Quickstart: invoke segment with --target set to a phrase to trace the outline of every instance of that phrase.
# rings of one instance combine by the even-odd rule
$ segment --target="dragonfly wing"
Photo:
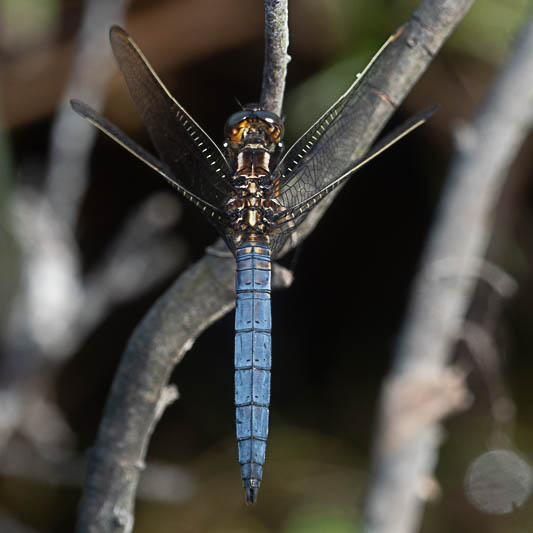
[[[362,167],[381,154],[400,140],[426,122],[437,111],[437,105],[424,110],[410,118],[379,141],[365,156],[354,162],[340,175],[321,188],[311,193],[307,190],[307,196],[301,195],[301,200],[287,207],[280,215],[276,222],[276,235],[274,235],[272,248],[274,253],[278,253],[290,235],[305,218],[309,211],[331,192],[343,183]]]
[[[368,91],[361,91],[366,79],[377,59],[396,37],[394,34],[385,43],[362,72],[343,95],[310,127],[286,153],[276,169],[276,197],[284,207],[290,207],[300,203],[310,196],[319,191],[343,174],[360,154],[354,154],[354,148],[357,138],[361,136],[368,123],[368,112],[361,100]]]
[[[436,112],[437,107],[435,106],[423,111],[412,117],[381,140],[363,157],[354,163],[344,173],[324,187],[300,202],[290,207],[284,214],[282,218],[285,220],[294,219],[308,212],[321,200],[337,187],[343,183],[362,167],[392,146],[397,142],[423,124]]]
[[[184,187],[181,184],[173,175],[171,170],[164,164],[130,138],[121,130],[107,120],[85,103],[77,100],[71,100],[72,108],[81,116],[87,120],[120,145],[161,175],[164,179],[174,187],[187,199],[191,201],[198,207],[204,211],[215,224],[223,219],[223,212],[217,207],[207,202]]]
[[[183,188],[221,210],[231,192],[229,181],[230,168],[224,156],[218,147],[186,111],[171,95],[156,74],[134,41],[124,30],[117,26],[113,26],[110,31],[110,40],[113,52],[118,62],[133,100],[140,113],[158,153],[163,161],[170,169]]]

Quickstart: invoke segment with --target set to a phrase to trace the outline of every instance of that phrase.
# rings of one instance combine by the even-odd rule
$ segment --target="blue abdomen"
[[[266,246],[248,242],[239,246],[236,251],[237,270],[236,275],[235,355],[235,386],[236,428],[238,444],[239,460],[247,503],[254,503],[261,480],[266,450],[266,441],[268,434],[268,408],[270,401],[271,337],[271,267],[270,250]]]

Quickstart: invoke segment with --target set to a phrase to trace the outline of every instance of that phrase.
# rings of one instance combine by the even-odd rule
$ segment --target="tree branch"
[[[281,116],[287,70],[287,66],[290,59],[287,53],[289,43],[288,10],[287,0],[265,0],[265,55],[262,88],[260,102],[263,107]]]
[[[457,152],[449,173],[448,180],[414,287],[403,331],[399,339],[393,367],[382,392],[375,449],[375,465],[370,487],[366,511],[367,531],[371,533],[410,533],[418,529],[423,509],[423,499],[418,492],[421,482],[431,476],[437,461],[438,447],[441,441],[439,421],[447,414],[464,406],[466,395],[465,386],[455,383],[455,394],[446,398],[440,414],[423,421],[401,443],[395,438],[405,419],[415,416],[421,405],[413,405],[401,413],[394,409],[402,399],[393,393],[399,383],[420,381],[438,384],[451,372],[447,365],[462,330],[464,317],[473,295],[477,280],[472,271],[474,265],[482,265],[492,231],[492,213],[500,195],[508,169],[533,122],[533,16],[515,47],[511,58],[493,86],[475,120],[458,137]],[[446,262],[455,265],[442,280],[442,264]]]
[[[77,532],[118,532],[129,531],[128,524],[133,524],[132,511],[136,489],[149,438],[156,424],[156,415],[161,412],[158,404],[167,384],[170,372],[192,346],[194,340],[209,325],[232,308],[234,304],[233,280],[234,274],[233,258],[222,259],[211,256],[206,256],[183,274],[155,304],[137,328],[127,346],[111,389],[95,447],[90,459],[89,474],[80,508]]]

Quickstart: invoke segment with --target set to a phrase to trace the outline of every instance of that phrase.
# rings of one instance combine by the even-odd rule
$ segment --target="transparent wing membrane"
[[[205,213],[232,249],[236,236],[225,210],[228,200],[239,194],[231,185],[232,170],[222,152],[194,120],[167,90],[134,41],[123,29],[113,25],[110,31],[111,45],[132,97],[162,161],[158,159],[134,142],[119,129],[86,105],[78,101],[71,101],[75,110],[114,140],[157,172]],[[389,38],[344,94],[313,124],[284,155],[274,172],[272,195],[284,209],[274,222],[274,228],[270,237],[272,252],[276,255],[312,208],[359,169],[426,121],[436,109],[429,109],[415,116],[383,139],[366,155],[358,159],[354,149],[357,139],[368,125],[368,102],[363,101],[372,91],[361,91],[377,59],[396,38],[396,34]]]
[[[311,192],[311,187],[307,187],[309,195],[300,201],[292,205],[285,205],[285,211],[281,213],[276,223],[276,235],[273,239],[273,255],[277,254],[291,234],[306,217],[313,208],[332,191],[342,184],[361,168],[427,121],[436,111],[437,107],[433,106],[415,115],[391,132],[381,140],[363,157],[354,163],[342,174],[321,189]],[[297,187],[299,182],[295,182],[292,186]],[[306,164],[304,160],[301,169]]]
[[[183,188],[217,208],[222,209],[231,191],[228,181],[230,170],[225,157],[217,146],[176,100],[172,97],[135,43],[125,31],[117,26],[113,26],[110,31],[111,46],[127,84],[132,98],[142,117],[143,121],[162,160],[170,169]]]
[[[361,97],[366,93],[359,90],[363,85],[375,62],[395,37],[391,36],[380,49],[367,66],[347,90],[300,138],[287,152],[276,169],[277,198],[285,207],[298,204],[342,175],[359,154],[354,154],[355,142],[366,126],[368,111]]]
[[[187,199],[191,201],[211,218],[217,221],[222,220],[223,214],[217,207],[210,204],[183,187],[177,179],[172,176],[172,172],[160,161],[130,138],[119,128],[108,121],[98,113],[86,104],[77,100],[71,100],[71,106],[78,114],[87,120],[120,145],[147,165],[157,172],[170,184],[174,187]]]
[[[427,119],[435,113],[437,107],[432,107],[412,117],[399,127],[394,130],[382,140],[363,157],[343,174],[326,186],[299,203],[290,207],[287,214],[289,217],[302,215],[311,209],[330,192],[343,183],[357,171],[369,162],[378,156],[404,137],[426,122]]]

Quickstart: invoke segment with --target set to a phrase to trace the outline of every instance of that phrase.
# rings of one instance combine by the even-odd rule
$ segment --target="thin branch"
[[[492,88],[477,117],[459,140],[456,156],[450,170],[448,181],[414,288],[406,320],[396,351],[394,366],[384,388],[381,401],[375,450],[375,470],[371,482],[366,513],[367,531],[373,533],[410,533],[418,529],[423,509],[423,501],[416,492],[421,480],[430,477],[438,459],[438,448],[441,442],[439,417],[424,425],[407,441],[397,444],[391,431],[396,421],[391,417],[393,402],[398,401],[389,392],[397,381],[419,378],[434,379],[444,375],[463,326],[463,320],[476,286],[476,280],[472,275],[472,264],[482,265],[492,231],[492,214],[499,197],[509,168],[533,123],[533,16],[515,46],[512,56]],[[440,274],[443,262],[452,260],[454,267],[445,283],[435,273],[437,265]],[[448,413],[462,406],[450,402]]]
[[[288,5],[287,0],[265,0],[265,53],[262,88],[260,102],[264,108],[281,116],[287,70],[287,66],[290,59],[287,53],[289,42],[288,13]]]
[[[143,464],[149,439],[157,419],[156,405],[173,368],[183,357],[198,336],[215,320],[234,307],[234,262],[231,256],[224,258],[224,245],[219,242],[216,254],[207,255],[181,276],[157,302],[137,328],[128,344],[113,384],[90,463],[87,484],[81,505],[77,532],[126,532],[132,527],[135,492],[139,477],[139,465]],[[424,70],[471,2],[466,0],[460,3],[462,10],[457,8],[457,2],[434,0],[424,2],[387,51],[376,64],[368,84],[361,88],[364,93],[361,117],[367,120],[367,128],[353,154],[364,152]],[[315,213],[313,223],[300,232],[299,239],[303,239],[323,212]],[[431,17],[427,16],[428,5],[431,6]]]
[[[495,437],[505,433],[504,428],[508,427],[513,420],[516,409],[515,404],[507,389],[502,373],[502,357],[498,350],[498,346],[485,327],[471,322],[467,322],[463,325],[462,338],[465,342],[487,389],[495,428]]]

